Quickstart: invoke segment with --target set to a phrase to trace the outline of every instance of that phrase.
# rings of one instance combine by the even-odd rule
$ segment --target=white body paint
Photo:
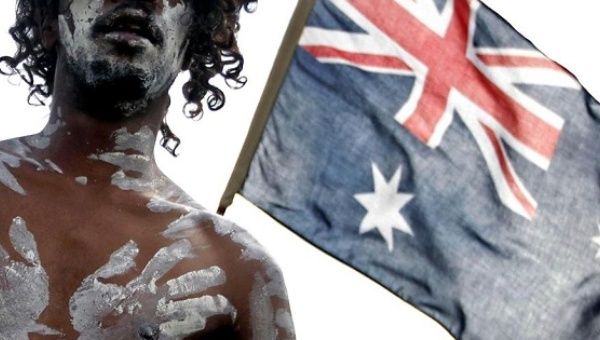
[[[79,184],[84,186],[87,185],[88,181],[88,178],[85,176],[79,176],[75,178],[75,181]]]
[[[32,149],[44,149],[48,147],[50,143],[50,137],[63,123],[59,117],[55,122],[47,124],[43,131],[39,134],[31,136],[4,141],[0,143],[0,183],[12,190],[22,195],[26,195],[26,191],[19,183],[15,177],[8,168],[18,168],[22,162],[30,163],[39,170],[45,170],[49,168],[58,173],[62,173],[59,167],[50,160],[39,161],[31,157]]]
[[[289,311],[283,309],[279,309],[276,313],[275,320],[276,325],[282,329],[286,330],[288,336],[295,339],[295,330],[293,320],[291,315]]]
[[[37,322],[40,315],[48,306],[49,298],[48,276],[41,263],[37,249],[37,245],[33,235],[29,231],[24,220],[18,217],[13,220],[9,230],[10,241],[14,249],[26,262],[17,261],[10,258],[6,250],[0,244],[0,339],[21,340],[29,340],[29,333],[45,335],[60,335],[61,333]]]
[[[182,2],[177,2],[174,6],[170,5],[168,0],[162,0],[163,11],[162,15],[153,16],[153,20],[165,37],[161,46],[156,46],[146,39],[142,39],[136,43],[142,45],[144,51],[131,58],[126,58],[113,52],[113,48],[103,37],[92,37],[92,28],[95,21],[103,12],[104,1],[92,0],[71,0],[66,13],[59,14],[59,40],[67,55],[69,65],[84,79],[88,85],[93,85],[134,73],[140,76],[141,85],[146,91],[146,97],[141,99],[147,100],[152,98],[169,87],[181,69],[184,53],[188,28],[186,17],[189,11]],[[99,62],[108,67],[106,73],[98,72],[92,68],[93,64]],[[69,21],[72,17],[73,31],[71,32]]]
[[[291,317],[287,318],[286,323],[278,323],[276,316],[283,313],[290,313],[284,309],[280,309],[274,312],[272,306],[272,299],[276,298],[287,301],[287,294],[283,277],[278,267],[262,246],[246,231],[229,222],[215,216],[213,219],[216,231],[222,235],[228,235],[232,241],[242,246],[242,250],[241,259],[248,261],[260,261],[265,269],[266,276],[256,273],[254,285],[250,298],[250,316],[252,324],[253,334],[253,340],[273,339],[278,338],[278,331],[277,327],[284,329],[288,338],[295,338],[294,326]]]
[[[226,284],[226,273],[216,266],[186,273],[162,283],[170,271],[180,262],[194,255],[186,234],[209,221],[221,236],[229,238],[241,247],[240,261],[260,261],[267,270],[256,274],[251,297],[251,319],[255,340],[265,340],[276,337],[279,329],[284,329],[293,337],[293,326],[286,310],[274,310],[272,298],[287,299],[281,274],[270,258],[254,239],[241,229],[215,215],[209,214],[163,175],[151,169],[154,133],[147,127],[133,134],[122,128],[114,133],[116,147],[113,151],[90,156],[90,158],[116,165],[121,169],[112,175],[112,184],[123,190],[132,190],[149,195],[148,209],[156,214],[183,210],[183,215],[169,225],[163,236],[173,239],[172,244],[159,250],[146,265],[139,275],[124,285],[110,283],[113,278],[130,273],[135,269],[139,248],[134,241],[128,242],[111,255],[107,263],[85,278],[69,300],[69,311],[73,328],[80,333],[79,339],[129,339],[134,338],[179,339],[205,329],[207,318],[217,315],[229,316],[233,323],[237,317],[237,310],[224,295],[203,295],[207,289]],[[94,21],[102,12],[104,1],[92,0],[60,1],[69,4],[66,12],[59,14],[59,43],[70,67],[91,86],[132,74],[138,75],[146,96],[140,100],[149,100],[168,88],[181,68],[186,44],[186,6],[181,2],[162,0],[164,14],[152,17],[165,36],[164,44],[155,46],[146,40],[140,40],[144,50],[130,59],[111,53],[110,43],[91,34]],[[48,304],[49,291],[47,274],[41,266],[33,237],[19,221],[13,231],[11,226],[11,242],[14,248],[29,264],[11,260],[0,246],[0,273],[13,280],[6,290],[0,285],[0,339],[27,339],[29,333],[58,334],[55,330],[38,324],[37,320]],[[0,182],[19,193],[26,193],[6,167],[18,167],[23,160],[29,162],[41,169],[46,165],[60,173],[60,168],[50,160],[39,161],[29,158],[30,148],[44,148],[51,144],[47,134],[6,143],[0,154]],[[93,63],[101,63],[106,66],[106,73],[93,72]],[[78,183],[85,185],[86,177],[75,178]],[[49,125],[49,132],[59,126]],[[136,172],[135,178],[128,172]]]
[[[271,299],[275,298],[287,301],[287,295],[282,274],[276,264],[260,244],[247,232],[219,216],[209,213],[196,203],[186,194],[161,175],[144,172],[144,169],[149,169],[147,162],[151,161],[150,154],[152,150],[149,146],[154,138],[150,129],[145,127],[132,135],[123,128],[114,132],[115,144],[114,151],[90,156],[90,158],[100,160],[122,168],[112,176],[112,184],[124,190],[131,190],[154,193],[146,206],[154,213],[165,213],[177,209],[185,212],[180,218],[170,223],[162,234],[165,238],[188,242],[187,238],[193,235],[199,227],[209,222],[221,236],[226,237],[241,247],[240,260],[245,261],[259,261],[265,269],[264,275],[256,273],[254,286],[250,299],[250,316],[255,340],[275,339],[280,329],[285,331],[288,338],[295,338],[292,317],[286,309],[273,310]],[[180,296],[177,290],[186,287],[202,286],[206,280],[202,277],[206,272],[200,273],[188,273],[175,280],[171,280],[173,287],[168,283],[170,294],[174,296]],[[165,323],[160,329],[166,334],[174,334],[172,328],[176,323],[181,329],[186,329],[181,321]],[[210,310],[222,310],[219,300],[204,298],[202,302],[214,307],[206,307]],[[161,303],[159,309],[167,314],[170,305]],[[138,174],[135,178],[127,176],[128,171],[134,171]],[[179,308],[187,308],[184,303]]]
[[[119,167],[121,169],[113,174],[111,183],[123,190],[131,190],[143,193],[151,193],[152,197],[147,205],[152,212],[168,212],[175,208],[203,210],[194,200],[159,172],[152,172],[147,169],[152,169],[151,164],[155,136],[151,129],[145,126],[135,133],[129,133],[125,127],[114,132],[113,137],[115,141],[114,151],[90,155],[89,158],[102,161]],[[132,177],[126,174],[132,171],[141,176]]]
[[[151,150],[147,150],[154,139],[153,133],[148,127],[144,127],[134,134],[129,134],[125,127],[114,132],[115,144],[114,151],[94,155],[90,155],[90,159],[100,160],[120,167],[120,170],[113,174],[111,183],[123,190],[131,190],[139,192],[151,192],[165,185],[166,178],[160,176],[156,173],[148,171],[151,160]],[[125,173],[132,171],[142,175],[138,177],[130,177]],[[123,151],[133,151],[127,154]]]
[[[34,148],[39,149],[43,149],[47,148],[50,144],[50,137],[57,131],[60,126],[64,125],[64,123],[59,117],[55,122],[49,123],[45,126],[44,130],[42,130],[40,134],[29,136],[23,138],[25,143]],[[61,115],[60,109],[58,114],[60,118]]]
[[[166,238],[177,239],[184,238],[203,222],[209,220],[214,227],[216,232],[224,237],[228,237],[242,248],[240,258],[244,261],[259,261],[265,269],[265,275],[257,273],[254,278],[254,284],[250,298],[250,316],[253,332],[253,340],[264,340],[277,338],[278,331],[277,327],[284,329],[290,339],[295,337],[294,326],[288,311],[284,309],[274,311],[272,307],[272,299],[276,298],[287,301],[287,294],[283,277],[278,267],[262,246],[246,231],[226,220],[205,211],[190,211],[188,214],[169,224],[163,234]],[[279,323],[276,315],[279,315]]]
[[[281,329],[293,338],[293,326],[287,310],[273,310],[272,298],[286,299],[286,292],[280,272],[266,252],[248,233],[218,216],[206,212],[181,190],[160,173],[149,173],[150,152],[154,134],[146,127],[132,134],[122,128],[114,133],[115,145],[114,150],[89,157],[121,167],[112,177],[112,184],[122,189],[149,193],[148,209],[155,213],[164,213],[176,210],[185,212],[179,218],[168,225],[163,236],[175,241],[170,246],[160,249],[148,263],[140,275],[122,287],[108,282],[112,278],[128,273],[136,267],[135,259],[138,254],[138,245],[132,240],[112,254],[108,263],[83,280],[80,286],[69,300],[69,307],[73,328],[80,333],[80,339],[133,338],[143,335],[155,339],[178,339],[203,330],[208,318],[217,315],[228,315],[234,321],[237,316],[236,308],[223,295],[201,295],[206,289],[226,284],[226,273],[217,266],[189,272],[158,285],[157,281],[164,277],[175,265],[184,259],[194,257],[188,237],[195,233],[200,225],[213,225],[217,233],[230,239],[241,246],[240,260],[245,261],[260,261],[266,272],[256,274],[253,292],[250,297],[250,316],[256,339],[264,340],[264,334],[275,336]],[[3,270],[31,271],[17,277],[26,279],[26,283],[18,286],[27,290],[21,291],[0,291],[0,308],[20,303],[29,309],[29,313],[13,314],[14,318],[1,318],[0,323],[2,340],[5,332],[10,339],[26,339],[28,333],[57,334],[56,331],[35,322],[48,303],[48,279],[39,262],[32,235],[24,232],[19,233],[28,237],[12,238],[13,245],[33,267],[9,260],[4,250],[0,247],[0,257]],[[13,149],[19,160],[25,159],[42,167],[41,163],[27,158],[28,145],[20,142]],[[82,176],[75,179],[79,183],[85,185],[87,178]],[[39,300],[26,298],[32,291]],[[130,171],[136,172],[136,177],[127,176]],[[18,234],[12,230],[10,236]]]
[[[108,283],[109,279],[129,272],[136,266],[135,259],[138,253],[137,243],[131,241],[112,254],[107,264],[85,279],[70,300],[69,304],[73,327],[80,332],[80,339],[121,339],[138,338],[141,332],[150,332],[154,339],[177,339],[201,330],[205,327],[207,318],[214,315],[228,315],[235,321],[236,311],[226,298],[220,295],[213,296],[189,297],[201,293],[209,288],[226,283],[225,273],[217,267],[190,272],[168,281],[163,285],[157,286],[157,281],[167,274],[176,264],[186,258],[193,257],[190,241],[179,240],[167,247],[161,248],[148,263],[139,275],[124,286]],[[103,326],[103,320],[110,316],[118,318],[109,326]]]
[[[250,316],[253,327],[252,330],[252,340],[275,340],[277,337],[277,330],[274,322],[275,316],[272,304],[271,303],[269,293],[266,288],[267,285],[262,275],[257,273],[255,276],[254,284],[250,296]]]
[[[63,174],[63,172],[61,168],[55,163],[49,159],[44,159],[45,163],[54,171],[58,173]]]

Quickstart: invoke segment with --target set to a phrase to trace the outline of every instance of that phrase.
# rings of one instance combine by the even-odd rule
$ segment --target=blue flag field
[[[458,339],[600,339],[600,106],[568,71],[545,56],[497,14],[477,0],[316,0],[299,29],[297,43],[287,47],[291,51],[284,78],[265,114],[263,135],[251,137],[221,204],[224,210],[236,191],[311,243],[365,274],[439,322]]]

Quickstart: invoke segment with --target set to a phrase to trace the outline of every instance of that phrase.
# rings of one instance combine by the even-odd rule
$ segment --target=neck
[[[43,131],[29,138],[40,142],[41,148],[34,148],[32,156],[39,159],[48,159],[57,164],[66,175],[81,176],[103,176],[110,173],[115,168],[98,166],[98,155],[105,153],[118,152],[142,154],[150,161],[144,163],[144,168],[135,170],[142,172],[152,172],[157,170],[153,152],[157,134],[169,104],[169,97],[166,93],[146,102],[138,111],[125,113],[119,110],[120,105],[104,105],[103,110],[98,110],[98,105],[93,103],[111,102],[109,98],[85,98],[90,95],[83,93],[73,80],[65,75],[69,74],[58,68],[49,122]],[[131,136],[141,131],[138,135]]]

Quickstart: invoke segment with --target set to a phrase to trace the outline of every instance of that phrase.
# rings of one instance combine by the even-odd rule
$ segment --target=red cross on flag
[[[448,0],[440,10],[433,0],[332,0],[333,4],[365,31],[353,33],[331,29],[306,27],[299,44],[321,62],[345,64],[370,72],[404,75],[415,77],[415,82],[408,99],[398,110],[394,118],[422,142],[435,149],[443,141],[444,133],[453,121],[455,111],[472,134],[483,155],[499,197],[505,206],[528,219],[534,218],[537,204],[513,168],[505,148],[505,143],[530,162],[544,170],[549,168],[564,122],[560,116],[519,89],[516,84],[541,84],[579,89],[579,84],[568,72],[536,50],[523,48],[502,48],[478,47],[473,44],[473,36],[477,25],[475,13],[480,5],[478,1],[460,0]]]

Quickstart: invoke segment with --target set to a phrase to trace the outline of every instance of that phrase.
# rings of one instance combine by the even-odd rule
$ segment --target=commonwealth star
[[[363,234],[374,229],[378,230],[386,242],[390,253],[393,249],[393,228],[408,234],[413,235],[412,229],[400,213],[400,210],[412,199],[413,195],[405,193],[398,192],[401,176],[401,167],[399,167],[389,181],[386,180],[375,163],[372,163],[372,172],[374,184],[374,192],[354,194],[354,198],[368,211],[360,224],[359,233]]]

